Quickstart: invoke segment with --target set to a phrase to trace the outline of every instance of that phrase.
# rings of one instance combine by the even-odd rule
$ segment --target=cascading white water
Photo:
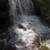
[[[16,46],[17,50],[31,50],[32,48],[31,47],[32,47],[32,43],[34,43],[34,42],[37,36],[40,35],[40,38],[43,32],[44,34],[50,32],[50,31],[49,31],[50,29],[47,26],[45,26],[41,23],[40,19],[36,15],[32,15],[32,12],[34,14],[33,10],[34,11],[33,3],[32,3],[32,0],[9,0],[9,5],[10,5],[10,15],[12,15],[14,19],[13,21],[14,21],[14,27],[13,27],[14,31],[13,31],[14,33],[11,33],[11,31],[10,31],[10,37],[13,37],[9,40],[9,42],[8,41],[9,45],[11,44],[13,47],[14,45]],[[17,35],[19,35],[17,36]],[[45,35],[44,35],[45,36]],[[49,37],[49,36],[48,36]],[[45,38],[46,38],[46,37]]]

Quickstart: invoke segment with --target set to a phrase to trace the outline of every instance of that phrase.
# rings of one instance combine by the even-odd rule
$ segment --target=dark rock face
[[[32,0],[34,4],[35,8],[36,13],[35,11],[35,13],[38,15],[43,16],[41,17],[45,19],[46,20],[48,20],[46,21],[50,23],[50,0]]]
[[[0,11],[5,12],[8,10],[8,0],[0,0]]]
[[[4,49],[7,50],[16,50],[16,48],[14,47],[8,46]]]
[[[8,0],[0,0],[0,32],[4,32],[6,30],[10,23],[9,10]]]
[[[10,27],[10,22],[9,9],[9,5],[8,0],[0,0],[0,50],[4,50],[5,47],[7,42],[7,33],[9,25]]]

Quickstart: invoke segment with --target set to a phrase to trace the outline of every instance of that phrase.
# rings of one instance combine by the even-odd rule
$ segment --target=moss
[[[40,50],[50,50],[50,49],[45,46],[42,46]]]

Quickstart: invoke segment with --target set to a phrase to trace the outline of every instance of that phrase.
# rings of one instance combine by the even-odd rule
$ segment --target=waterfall
[[[31,12],[33,12],[33,10],[34,8],[33,8],[33,4],[31,0],[11,0],[11,1],[9,0],[9,4],[10,4],[10,6],[12,9],[10,10],[12,14],[13,13],[13,15],[20,15],[21,14],[21,15],[28,15],[29,14],[30,16]],[[12,11],[13,11],[13,12]]]
[[[34,12],[34,8],[33,5],[32,0],[9,0],[10,10],[10,16],[12,16],[14,25],[12,29],[12,31],[10,28],[10,33],[9,34],[11,38],[10,39],[8,42],[8,45],[14,46],[18,49],[16,50],[32,50],[32,46],[35,44],[33,44],[35,40],[36,41],[35,39],[39,39],[40,41],[41,37],[43,42],[43,36],[46,40],[46,38],[49,39],[50,37],[50,28],[47,27],[49,26],[46,26],[42,23],[38,17],[39,16],[36,16]],[[46,33],[47,35],[49,37],[46,37]],[[37,38],[38,35],[39,38]],[[36,46],[35,47],[36,49]]]

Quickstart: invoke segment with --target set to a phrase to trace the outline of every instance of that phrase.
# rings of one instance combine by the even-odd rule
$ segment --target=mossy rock
[[[50,50],[50,49],[45,46],[43,46],[38,50]]]

